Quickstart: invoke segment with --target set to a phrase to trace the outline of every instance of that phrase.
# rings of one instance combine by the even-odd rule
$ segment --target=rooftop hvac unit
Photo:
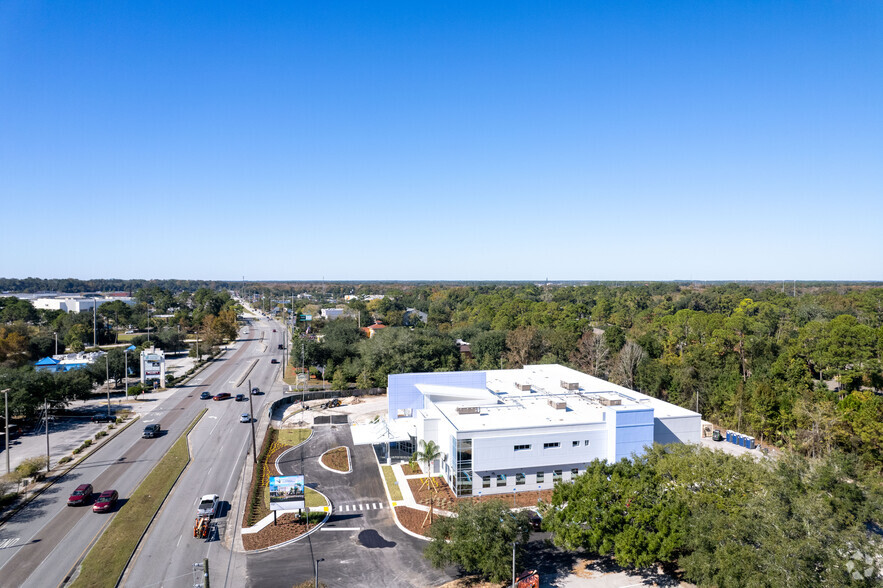
[[[560,385],[563,389],[568,390],[579,390],[579,383],[577,382],[571,382],[563,381],[564,380],[560,381]]]
[[[531,384],[527,383],[517,383],[516,381],[515,386],[516,388],[521,391],[530,391],[531,389]]]
[[[474,406],[476,407],[470,407],[465,406],[461,407],[457,407],[457,413],[462,415],[465,414],[480,414],[480,407]]]
[[[605,406],[618,406],[622,404],[622,403],[621,399],[614,399],[606,398],[602,397],[600,400],[600,403]]]
[[[550,399],[548,402],[550,406],[557,410],[564,410],[568,407],[565,401]]]

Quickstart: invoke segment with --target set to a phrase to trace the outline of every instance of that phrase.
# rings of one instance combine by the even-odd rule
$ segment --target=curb
[[[405,533],[413,537],[426,541],[431,541],[430,538],[413,532],[403,526],[397,517],[396,506],[409,506],[404,504],[400,505],[396,503],[405,501],[393,501],[391,497],[387,483],[383,474],[382,466],[376,458],[376,453],[375,455],[375,460],[380,476],[383,481],[383,487],[390,505],[395,523],[398,528]]]
[[[247,551],[244,552],[248,554],[268,552],[295,543],[317,531],[326,523],[332,514],[331,509],[325,513],[325,518],[312,529],[301,535],[290,540],[274,545],[265,548]],[[326,502],[331,503],[327,496],[318,491],[314,490],[325,498]]]
[[[102,443],[94,445],[91,450],[74,461],[62,471],[55,475],[46,483],[40,488],[36,490],[18,506],[1,517],[0,518],[0,527],[1,527],[23,509],[32,501],[38,497],[45,491],[61,480],[67,474],[86,460],[103,447],[110,441],[140,419],[140,415],[135,414],[129,422],[116,430],[116,432],[105,437]]]
[[[348,446],[339,446],[328,450],[319,456],[318,461],[319,465],[326,470],[333,473],[344,475],[352,473],[352,460]],[[325,465],[322,461],[322,457],[334,450],[339,448],[342,447],[346,449],[347,459],[350,468],[346,471],[342,471],[336,470]]]

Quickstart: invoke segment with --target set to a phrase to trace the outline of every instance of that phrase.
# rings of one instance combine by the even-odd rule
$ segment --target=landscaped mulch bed
[[[420,510],[402,506],[395,507],[397,517],[400,523],[407,529],[413,532],[421,535],[428,536],[430,525],[423,524],[428,512]],[[443,516],[433,513],[433,522],[439,516]]]
[[[332,449],[322,455],[321,462],[330,469],[345,473],[351,470],[348,457],[348,452],[346,447],[341,446]]]
[[[433,501],[435,507],[456,512],[457,503],[468,502],[485,502],[499,500],[513,507],[536,507],[539,499],[550,503],[553,490],[532,491],[516,492],[514,498],[512,493],[502,494],[496,494],[485,496],[463,497],[457,498],[442,476],[434,478],[438,492],[435,493]],[[426,478],[416,478],[407,480],[416,501],[420,504],[428,506],[431,490],[425,483]]]
[[[456,497],[442,477],[434,477],[433,481],[435,484],[436,491],[433,491],[426,482],[426,478],[416,478],[407,480],[412,493],[418,504],[428,505],[431,497],[435,508],[441,508],[445,510],[456,510]]]
[[[243,546],[247,550],[261,549],[293,539],[305,533],[310,529],[316,526],[317,522],[314,520],[307,526],[305,517],[300,517],[294,513],[287,513],[277,517],[277,525],[269,525],[257,533],[242,535]]]
[[[420,466],[415,464],[414,468],[409,464],[402,464],[402,470],[405,476],[412,475],[423,474],[422,470]]]

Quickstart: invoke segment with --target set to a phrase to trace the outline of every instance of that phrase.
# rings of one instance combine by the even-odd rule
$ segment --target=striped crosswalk
[[[0,550],[13,547],[20,541],[20,537],[11,538],[0,540]]]
[[[353,504],[335,505],[334,512],[349,512],[362,511],[379,510],[384,508],[383,503],[360,503],[358,504]]]

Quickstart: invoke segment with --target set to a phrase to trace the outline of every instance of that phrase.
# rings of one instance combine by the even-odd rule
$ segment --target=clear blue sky
[[[423,2],[76,2],[0,1],[0,276],[241,279],[504,279],[551,280],[780,279],[883,280],[883,3],[877,1],[709,2]]]

